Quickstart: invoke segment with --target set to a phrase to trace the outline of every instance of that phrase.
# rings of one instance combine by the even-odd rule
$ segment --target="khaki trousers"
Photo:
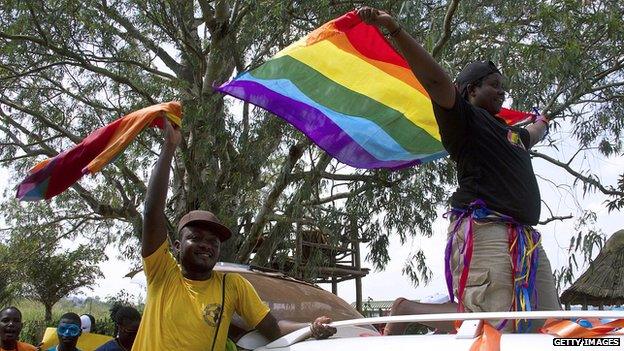
[[[473,226],[473,253],[463,298],[463,302],[466,312],[488,312],[509,311],[512,305],[513,293],[511,256],[509,252],[509,246],[507,225],[503,223],[481,223],[474,221]],[[561,310],[561,306],[558,296],[550,264],[540,242],[538,247],[539,253],[536,279],[537,299],[537,310]],[[450,263],[453,280],[453,287],[456,297],[463,265],[459,263],[460,257],[460,251],[464,243],[465,226],[471,219],[465,219],[455,235]],[[545,322],[536,320],[531,323],[531,330],[536,330]],[[509,332],[513,331],[513,322],[509,320],[503,330]],[[456,221],[452,221],[447,232],[451,235]],[[500,321],[489,321],[495,328]]]

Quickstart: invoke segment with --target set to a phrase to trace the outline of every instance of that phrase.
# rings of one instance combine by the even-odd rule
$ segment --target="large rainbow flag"
[[[114,160],[134,139],[141,131],[150,126],[163,127],[163,119],[158,117],[164,114],[175,125],[180,125],[182,116],[181,106],[179,102],[169,102],[150,106],[131,113],[114,121],[107,125],[96,130],[75,146],[58,154],[54,157],[41,161],[30,170],[28,176],[18,185],[17,198],[23,201],[35,201],[43,199],[49,199],[61,193],[79,180],[83,175],[100,171],[104,166]]]
[[[433,113],[432,103],[426,91],[414,75],[403,57],[393,48],[376,27],[363,23],[354,10],[329,22],[282,50],[261,66],[238,76],[233,80],[220,86],[217,90],[261,107],[286,120],[304,133],[316,144],[341,162],[357,168],[384,168],[397,169],[437,159],[447,154],[441,143],[438,128]],[[507,116],[515,121],[526,118],[529,114],[507,110]]]

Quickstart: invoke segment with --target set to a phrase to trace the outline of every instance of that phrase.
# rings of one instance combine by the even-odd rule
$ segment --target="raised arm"
[[[142,256],[147,257],[156,251],[167,238],[167,232],[166,219],[164,213],[166,197],[167,197],[170,168],[171,162],[177,146],[181,140],[181,134],[179,130],[173,128],[169,120],[164,116],[165,122],[165,138],[159,158],[151,174],[147,191],[143,216],[142,251]]]
[[[535,122],[526,126],[526,130],[529,132],[530,138],[530,148],[531,148],[540,141],[545,136],[547,129],[548,131],[549,120],[546,116],[542,115],[535,120]]]
[[[385,29],[394,39],[400,51],[407,61],[411,69],[426,90],[432,100],[442,107],[448,109],[454,106],[455,98],[455,88],[450,77],[428,52],[397,23],[395,19],[385,12],[368,7],[364,7],[358,10],[358,13],[365,23],[372,24]]]

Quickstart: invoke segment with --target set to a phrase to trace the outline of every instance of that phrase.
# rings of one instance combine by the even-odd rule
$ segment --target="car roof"
[[[283,319],[298,322],[310,322],[320,316],[327,316],[336,321],[362,318],[361,314],[344,300],[328,291],[323,289],[316,285],[289,276],[281,272],[259,267],[237,264],[220,262],[214,267],[215,271],[239,274],[252,284],[259,296],[269,307],[273,315],[279,320]]]
[[[258,266],[241,264],[226,262],[218,262],[214,268],[215,271],[224,272],[241,273],[257,275],[269,277],[279,279],[281,279],[302,284],[318,289],[325,291],[317,285],[301,280],[295,278],[287,275],[282,272],[267,268]]]

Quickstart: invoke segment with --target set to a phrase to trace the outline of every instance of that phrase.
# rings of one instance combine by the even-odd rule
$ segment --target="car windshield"
[[[267,303],[277,320],[287,320],[299,322],[308,322],[312,321],[317,317],[325,315],[331,318],[335,321],[352,319],[363,318],[356,310],[343,300],[329,292],[315,286],[288,279],[259,274],[249,273],[241,273],[254,287],[258,293],[261,299]]]

